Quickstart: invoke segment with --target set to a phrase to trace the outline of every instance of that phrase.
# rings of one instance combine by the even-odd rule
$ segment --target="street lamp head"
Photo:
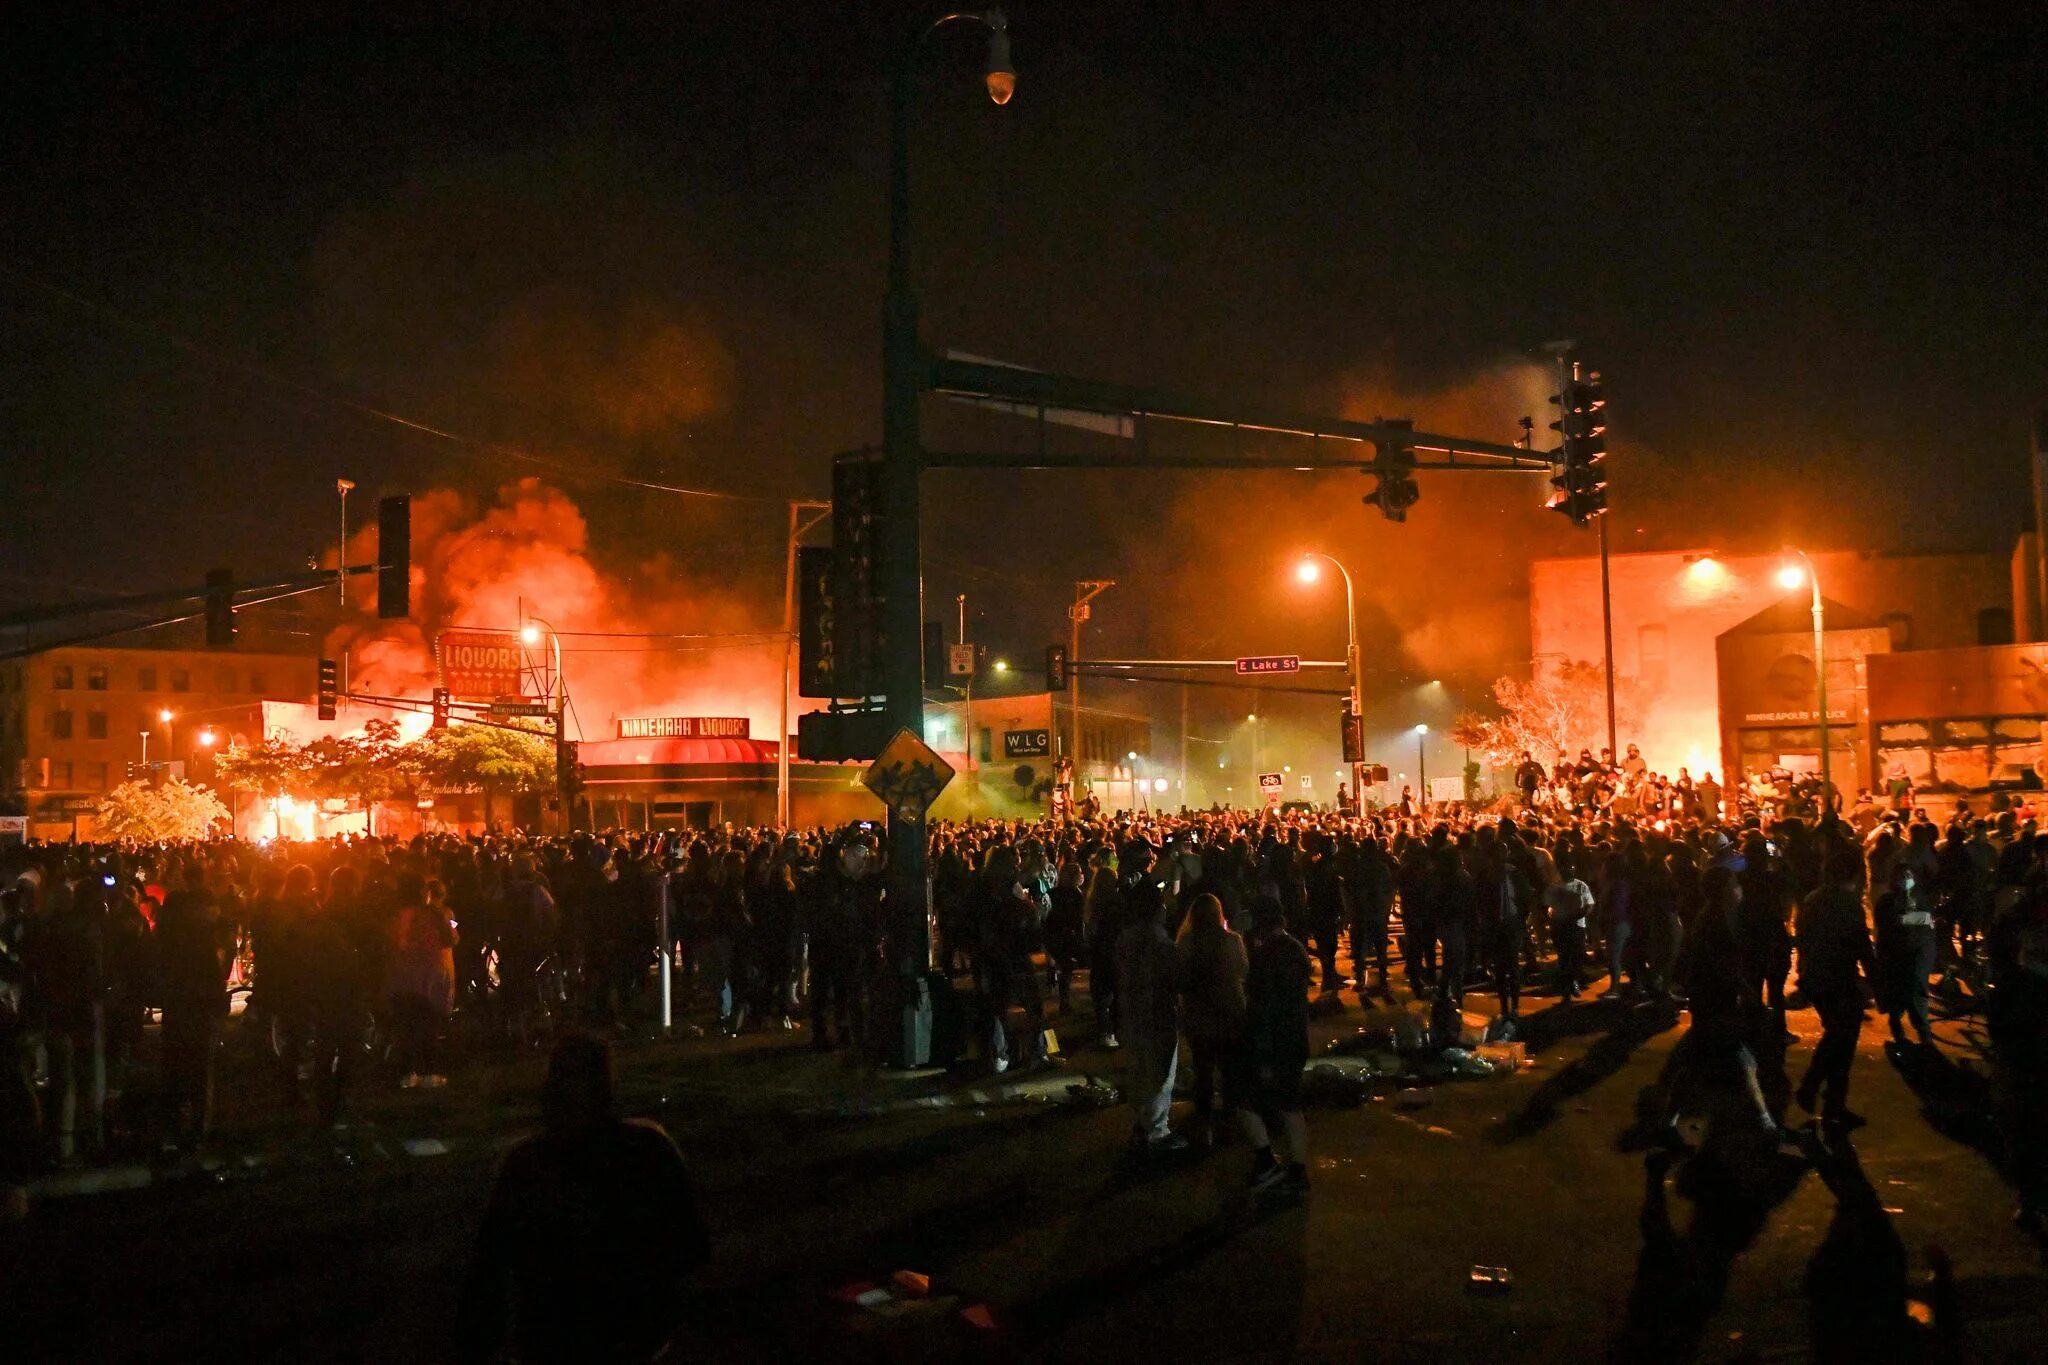
[[[1247,722],[1256,723],[1259,718],[1256,712],[1247,714],[1246,718]]]
[[[198,736],[198,743],[203,747],[212,747],[216,742],[216,732],[209,727],[201,731]]]
[[[541,629],[535,624],[529,623],[521,626],[519,633],[522,643],[530,646],[538,644],[542,637]]]
[[[1787,563],[1778,570],[1776,577],[1778,585],[1786,591],[1796,590],[1806,583],[1806,575],[1804,569],[1796,563]]]
[[[993,662],[993,671],[997,673],[1007,673],[1010,667],[1009,663],[1003,659],[998,659]]]
[[[1297,564],[1296,573],[1297,580],[1304,584],[1312,584],[1318,581],[1322,572],[1320,563],[1314,557],[1305,557]]]
[[[1006,16],[998,6],[985,12],[984,20],[991,31],[986,82],[989,97],[996,106],[1006,105],[1014,95],[1017,77],[1012,66]]]
[[[157,717],[160,722],[166,724],[170,723],[174,717],[174,713],[168,708],[158,710]]]
[[[1414,732],[1419,736],[1428,734],[1429,726],[1425,723],[1418,723],[1414,728]]]
[[[1127,754],[1127,761],[1135,761],[1138,756],[1136,751],[1129,751]]]

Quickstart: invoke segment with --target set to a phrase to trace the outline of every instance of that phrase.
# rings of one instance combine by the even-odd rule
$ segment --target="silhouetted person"
[[[1831,850],[1822,887],[1806,899],[1799,912],[1797,924],[1800,987],[1819,1015],[1823,1032],[1795,1094],[1800,1107],[1820,1114],[1824,1126],[1840,1130],[1859,1126],[1862,1120],[1847,1108],[1848,1084],[1863,1016],[1865,983],[1876,976],[1874,953],[1857,886],[1857,866],[1853,853]]]
[[[457,1322],[461,1360],[494,1360],[509,1336],[521,1362],[643,1362],[659,1354],[680,1326],[685,1278],[708,1258],[709,1246],[681,1155],[665,1130],[652,1122],[616,1116],[609,1047],[597,1039],[573,1034],[555,1046],[542,1094],[543,1131],[508,1153],[481,1224],[473,1263],[463,1287]]]

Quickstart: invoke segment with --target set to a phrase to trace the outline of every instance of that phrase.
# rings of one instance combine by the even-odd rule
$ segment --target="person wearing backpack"
[[[229,1011],[226,986],[235,926],[224,923],[204,865],[195,858],[184,865],[181,885],[168,894],[158,920],[156,942],[162,1010],[162,1043],[168,1120],[175,1143],[190,1156],[211,1133],[215,1073],[220,1031]]]

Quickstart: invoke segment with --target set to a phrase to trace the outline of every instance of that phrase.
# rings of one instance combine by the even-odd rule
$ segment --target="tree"
[[[315,765],[309,746],[289,740],[267,736],[254,746],[235,745],[215,757],[214,776],[227,789],[253,793],[262,797],[309,796],[315,784]]]
[[[189,841],[207,838],[216,824],[228,822],[231,813],[212,791],[174,778],[157,787],[142,781],[129,781],[112,790],[100,803],[97,814],[101,833],[108,837],[151,843]]]
[[[1571,660],[1528,680],[1500,677],[1493,686],[1494,698],[1502,714],[1493,718],[1470,713],[1460,718],[1451,730],[1452,739],[1461,745],[1484,753],[1496,765],[1513,764],[1524,750],[1547,765],[1559,751],[1573,754],[1582,749],[1597,750],[1606,746],[1605,673],[1598,664]],[[1616,681],[1617,728],[1626,734],[1634,729],[1640,709],[1640,687],[1631,681]]]
[[[536,731],[477,725],[458,725],[426,734],[406,747],[406,760],[420,775],[424,785],[440,791],[483,793],[486,825],[490,824],[492,799],[495,794],[552,790],[555,782],[555,748],[552,736]]]

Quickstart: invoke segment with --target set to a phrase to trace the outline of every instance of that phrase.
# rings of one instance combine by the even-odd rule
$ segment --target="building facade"
[[[1807,603],[1807,589],[1785,589],[1776,578],[1786,559],[1780,554],[1728,554],[1699,550],[1611,555],[1610,570],[1615,676],[1639,712],[1621,741],[1638,742],[1652,767],[1671,774],[1684,765],[1694,773],[1725,767],[1720,638],[1782,602]],[[1825,596],[1848,618],[1881,626],[1890,652],[2008,644],[2014,637],[2012,557],[1991,553],[1885,555],[1826,551],[1811,557]],[[1531,567],[1532,665],[1537,671],[1569,662],[1600,663],[1603,651],[1599,557],[1538,560]]]
[[[92,837],[93,811],[101,797],[128,777],[131,764],[167,765],[160,771],[204,780],[214,750],[262,738],[265,700],[308,701],[315,693],[317,664],[313,658],[287,654],[78,646],[54,649],[0,666],[0,768],[10,796],[22,802],[35,838]]]

